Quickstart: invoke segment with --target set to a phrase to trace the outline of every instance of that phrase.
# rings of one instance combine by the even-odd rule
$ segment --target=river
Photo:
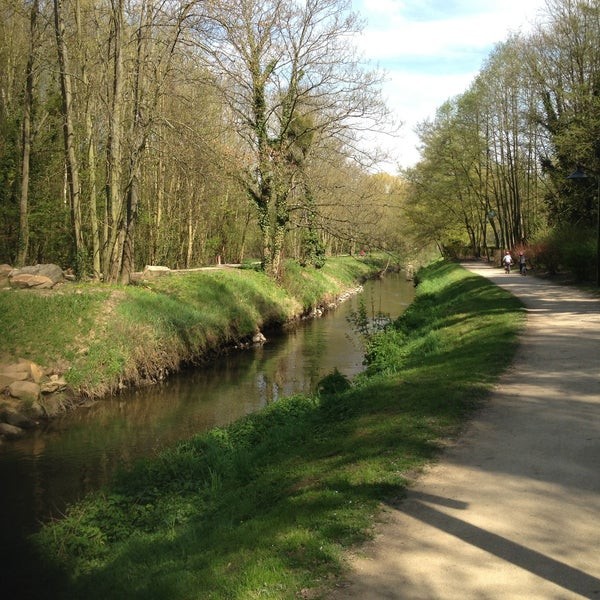
[[[116,469],[126,466],[139,457],[155,455],[161,449],[198,432],[229,423],[278,399],[295,393],[314,391],[318,381],[335,368],[350,378],[362,370],[363,348],[347,317],[357,310],[361,297],[369,314],[382,313],[394,318],[401,314],[413,299],[414,285],[401,273],[365,283],[363,292],[321,317],[305,321],[283,332],[269,334],[267,343],[261,346],[229,353],[209,365],[180,372],[161,384],[124,392],[116,397],[104,399],[55,419],[21,440],[6,443],[0,447],[0,526],[3,549],[16,548],[26,535],[50,518],[60,516],[66,506],[107,482]]]

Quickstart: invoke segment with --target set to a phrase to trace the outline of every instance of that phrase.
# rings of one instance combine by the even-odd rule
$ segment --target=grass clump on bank
[[[440,263],[423,270],[415,304],[387,330],[373,337],[368,346],[369,369],[351,384],[335,373],[324,379],[319,397],[294,396],[277,402],[230,425],[203,433],[118,477],[112,486],[71,508],[65,519],[45,527],[35,540],[42,553],[65,577],[64,597],[111,599],[293,599],[302,590],[315,599],[343,569],[346,549],[367,539],[381,501],[390,501],[402,495],[409,473],[437,455],[441,439],[456,432],[469,414],[478,406],[512,355],[523,319],[517,299],[455,265]]]
[[[248,339],[259,329],[280,325],[306,312],[321,302],[340,294],[359,280],[378,270],[377,264],[351,257],[330,258],[322,270],[298,267],[291,262],[287,265],[288,274],[280,285],[256,270],[223,269],[166,276],[149,281],[139,286],[100,286],[92,284],[66,284],[57,290],[39,292],[27,290],[0,290],[0,329],[3,333],[3,347],[0,353],[0,360],[27,358],[64,375],[76,395],[100,396],[117,391],[122,386],[154,381],[177,369],[181,363],[198,361],[223,348]]]

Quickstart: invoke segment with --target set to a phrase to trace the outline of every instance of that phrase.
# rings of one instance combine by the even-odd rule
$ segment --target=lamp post
[[[578,166],[576,170],[566,178],[568,179],[582,181],[580,180],[595,179],[597,184],[596,192],[597,208],[597,245],[596,268],[596,285],[600,288],[600,176],[597,174],[590,175],[579,166]]]

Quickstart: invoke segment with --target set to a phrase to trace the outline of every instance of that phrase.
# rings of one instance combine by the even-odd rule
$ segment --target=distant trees
[[[409,212],[422,240],[436,241],[442,248],[469,247],[476,256],[486,251],[487,246],[514,248],[540,238],[549,227],[584,227],[596,219],[596,204],[591,202],[593,189],[576,189],[566,178],[579,163],[597,172],[600,165],[600,50],[597,43],[600,32],[600,2],[596,0],[550,0],[537,29],[528,36],[514,36],[496,48],[469,89],[440,108],[434,120],[420,125],[423,159],[407,176],[410,181]]]
[[[532,36],[526,57],[527,73],[537,100],[534,117],[541,127],[544,142],[544,170],[555,192],[547,197],[550,222],[554,224],[569,223],[595,223],[594,208],[590,202],[593,189],[578,189],[565,180],[565,174],[571,173],[577,165],[584,165],[593,172],[600,172],[600,48],[598,41],[600,34],[600,2],[596,0],[549,0],[547,5],[548,19]]]
[[[358,229],[363,230],[369,205],[338,222],[334,206],[360,205],[366,198],[357,185],[336,192],[337,180],[322,175],[357,164],[353,180],[368,181],[369,151],[359,144],[360,131],[385,124],[386,109],[379,97],[379,76],[363,69],[349,40],[360,24],[346,0],[306,0],[292,3],[274,0],[177,0],[167,3],[154,0],[52,0],[0,0],[0,242],[0,261],[24,263],[51,260],[110,282],[127,282],[136,264],[165,263],[173,267],[187,267],[217,260],[242,260],[248,253],[262,258],[267,272],[276,276],[285,253],[306,257],[323,251],[338,236],[337,250],[354,247]]]
[[[542,173],[540,163],[539,127],[531,117],[535,102],[531,88],[527,86],[521,67],[523,46],[520,39],[515,37],[497,48],[469,90],[440,108],[434,121],[421,126],[424,160],[408,175],[415,187],[410,211],[415,221],[422,224],[421,233],[434,239],[443,247],[468,246],[475,255],[480,255],[488,245],[512,248],[527,241],[535,230],[542,198],[539,192]]]

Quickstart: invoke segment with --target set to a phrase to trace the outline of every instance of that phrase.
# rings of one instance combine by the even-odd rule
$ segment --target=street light
[[[579,166],[578,166],[576,170],[566,178],[568,179],[582,181],[580,180],[595,179],[597,184],[596,194],[597,204],[597,242],[596,277],[596,285],[600,288],[600,176],[597,174],[590,175]]]

